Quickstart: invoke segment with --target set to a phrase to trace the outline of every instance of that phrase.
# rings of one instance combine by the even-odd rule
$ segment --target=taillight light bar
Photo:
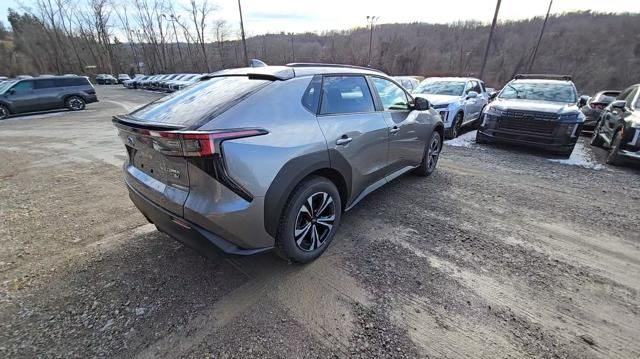
[[[220,144],[226,140],[250,137],[267,134],[267,130],[255,128],[249,129],[238,129],[210,131],[148,131],[149,136],[154,139],[153,145],[155,149],[167,155],[194,157],[205,157],[220,153]]]

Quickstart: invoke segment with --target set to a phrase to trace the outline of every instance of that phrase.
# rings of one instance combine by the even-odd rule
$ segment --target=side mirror
[[[416,97],[414,100],[414,104],[413,109],[419,111],[423,111],[427,110],[431,107],[429,102],[427,99],[420,97]]]
[[[494,99],[496,98],[499,92],[497,91],[493,91],[495,92],[491,92],[489,95],[489,99],[493,100]]]
[[[475,91],[472,91],[468,92],[468,93],[466,97],[468,99],[477,98],[479,94]]]
[[[15,94],[15,89],[11,88],[13,89],[10,89],[6,92],[11,95]]]
[[[624,110],[626,105],[626,101],[622,100],[614,100],[610,105],[612,108],[617,109]]]
[[[580,96],[578,104],[579,107],[582,107],[586,105],[589,99],[589,96],[583,95],[581,96]]]

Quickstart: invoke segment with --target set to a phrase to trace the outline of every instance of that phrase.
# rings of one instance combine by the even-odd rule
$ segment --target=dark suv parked
[[[273,66],[227,70],[209,75],[209,79],[156,101],[125,116],[116,116],[113,121],[129,155],[123,170],[130,197],[143,214],[160,230],[197,248],[204,244],[217,246],[227,253],[251,255],[275,248],[286,258],[299,262],[308,262],[318,257],[328,246],[339,227],[341,215],[373,191],[410,170],[425,177],[435,170],[442,144],[443,124],[439,115],[423,98],[414,98],[395,81],[383,73],[368,68],[315,64],[291,64],[286,66]]]
[[[74,76],[60,76],[56,77],[52,77],[7,81],[0,84],[0,120],[14,114],[26,113],[64,108],[71,110],[80,110],[84,109],[87,103],[97,102],[98,99],[94,88],[86,77]]]
[[[585,118],[578,105],[584,105],[583,100],[579,103],[576,89],[569,76],[549,75],[516,75],[515,79],[510,81],[495,97],[482,113],[482,121],[476,135],[476,143],[503,142],[519,144],[541,148],[553,151],[562,156],[569,157],[577,141]]]
[[[636,84],[626,89],[608,106],[604,110],[594,130],[591,144],[600,147],[605,147],[609,149],[609,154],[606,161],[608,164],[617,165],[621,164],[624,159],[629,159],[640,160],[640,84]]]

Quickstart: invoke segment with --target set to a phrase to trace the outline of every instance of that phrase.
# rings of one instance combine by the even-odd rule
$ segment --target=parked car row
[[[149,75],[139,75],[132,79],[123,82],[123,86],[127,88],[138,89],[144,89],[157,91],[172,92],[180,90],[197,82],[206,77],[206,74],[201,74],[185,73],[183,74],[171,74]]]
[[[610,91],[605,92],[606,99],[599,93],[600,97],[596,98],[596,105],[606,101],[610,103],[602,109],[595,125],[591,141],[592,145],[608,149],[609,153],[606,160],[607,163],[613,165],[620,165],[626,160],[640,161],[640,84],[635,84],[622,91],[614,99],[612,95],[616,92]]]

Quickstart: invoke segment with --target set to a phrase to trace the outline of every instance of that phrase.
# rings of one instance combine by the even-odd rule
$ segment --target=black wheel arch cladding
[[[344,157],[337,151],[333,150],[325,150],[303,155],[290,160],[282,167],[274,179],[266,193],[264,203],[264,223],[266,232],[275,238],[277,233],[281,215],[291,194],[295,188],[304,178],[317,171],[325,169],[331,169],[339,172],[342,176],[346,185],[347,199],[351,193],[351,167]],[[336,185],[340,193],[340,188],[337,183]]]

